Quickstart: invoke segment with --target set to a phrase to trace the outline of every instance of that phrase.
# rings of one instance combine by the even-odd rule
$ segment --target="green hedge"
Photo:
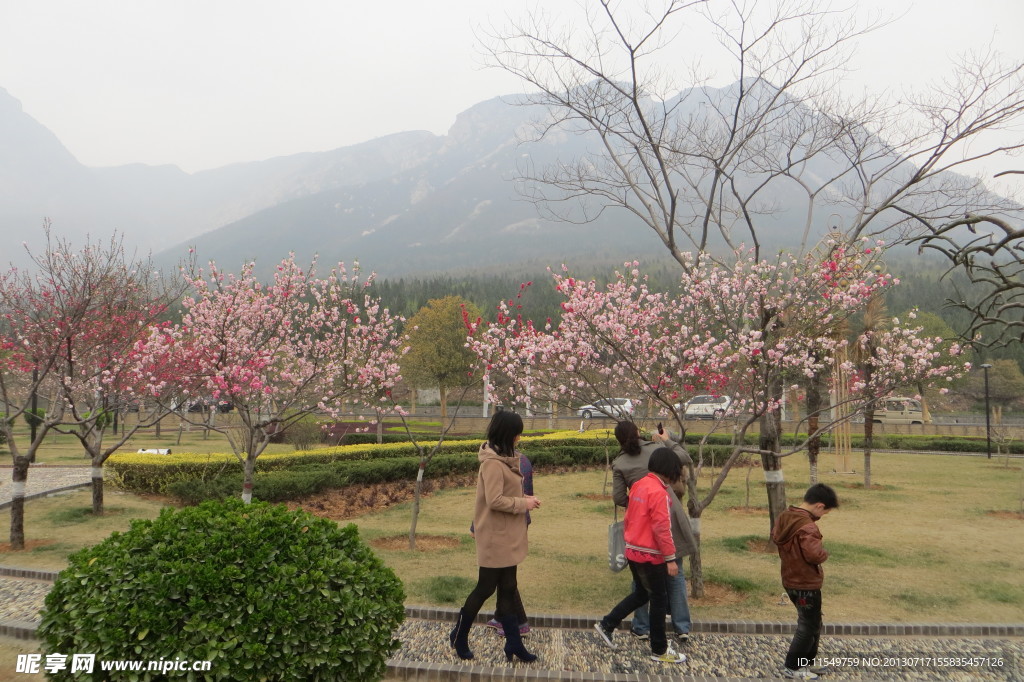
[[[416,479],[419,461],[413,447],[397,447],[392,444],[379,447],[362,446],[357,449],[333,448],[258,459],[254,495],[258,500],[281,501],[349,485]],[[170,494],[192,504],[207,499],[222,499],[238,495],[242,484],[242,465],[234,457],[211,456],[204,460],[177,462],[173,460],[138,462],[110,460],[107,465],[120,486],[135,492]],[[537,469],[571,466],[585,467],[605,465],[606,457],[615,458],[618,448],[602,438],[597,442],[574,438],[543,438],[524,440],[523,449]],[[425,472],[427,478],[475,472],[478,464],[476,454],[480,439],[446,441]],[[951,452],[985,452],[985,439],[890,435],[876,437],[875,447],[882,448],[931,450]],[[721,467],[732,454],[731,436],[713,433],[704,445],[703,460],[706,466]],[[687,449],[696,462],[701,434],[691,434],[686,437]],[[784,447],[802,441],[803,435],[784,437]],[[852,438],[854,447],[861,447],[862,435]],[[1024,444],[1014,444],[1013,452],[1024,452]],[[824,436],[821,447],[830,447],[830,439]],[[757,437],[747,437],[747,443],[754,446]]]
[[[234,456],[221,454],[206,456],[152,456],[138,457],[131,455],[112,457],[105,465],[119,487],[139,493],[164,494],[170,484],[180,481],[204,482],[232,473],[242,474],[242,465]],[[283,469],[292,469],[319,464],[409,458],[418,459],[414,446],[398,447],[393,444],[386,444],[378,448],[363,446],[356,449],[337,447],[257,458],[256,471],[262,473]],[[562,439],[538,439],[524,448],[532,462],[535,451],[550,450],[569,452],[583,452],[589,449],[599,449],[601,462],[604,457],[604,441],[597,445],[588,445],[577,438]],[[439,450],[435,460],[442,455],[467,454],[475,458],[481,439],[446,441]],[[560,463],[573,464],[562,457]]]
[[[377,444],[377,434],[370,432],[364,433],[348,433],[342,436],[339,445],[343,446],[361,444]],[[411,443],[407,434],[386,433],[381,436],[382,443]],[[446,437],[446,441],[474,441],[479,442],[484,439],[484,435],[455,435]],[[414,433],[414,435],[421,444],[436,442],[437,438],[437,433]]]
[[[287,501],[326,490],[352,485],[416,480],[419,464],[419,457],[387,457],[378,459],[298,465],[288,469],[277,468],[260,473],[254,481],[253,494],[255,499],[271,502]],[[164,492],[178,498],[186,504],[197,504],[206,500],[220,500],[238,496],[242,486],[241,471],[231,471],[205,480],[179,480],[165,485]],[[536,470],[566,466],[599,467],[606,463],[605,446],[590,446],[573,443],[530,449],[528,455]],[[442,454],[435,456],[425,472],[425,478],[433,479],[451,475],[476,473],[479,460],[474,452]],[[732,453],[732,448],[719,446],[705,449],[705,464],[720,466]],[[614,457],[618,452],[610,451],[609,456]]]
[[[405,457],[365,461],[307,465],[269,471],[257,476],[253,485],[253,498],[263,501],[281,502],[327,490],[353,485],[416,480],[419,464],[419,457]],[[188,504],[196,504],[206,500],[220,500],[240,496],[243,477],[241,472],[231,472],[206,480],[180,480],[166,485],[165,492]],[[425,475],[426,478],[435,478],[451,474],[475,473],[479,463],[475,454],[436,455]]]

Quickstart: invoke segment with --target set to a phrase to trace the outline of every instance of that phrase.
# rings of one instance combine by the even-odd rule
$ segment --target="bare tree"
[[[546,112],[536,128],[538,137],[578,133],[587,140],[588,150],[549,168],[523,168],[520,187],[543,210],[569,221],[586,222],[606,211],[624,212],[655,233],[683,270],[690,271],[708,257],[730,269],[729,256],[742,242],[760,259],[782,232],[798,238],[797,254],[804,253],[826,233],[840,229],[846,240],[879,235],[894,243],[932,232],[971,211],[996,216],[1020,212],[1015,204],[987,192],[981,180],[957,174],[974,161],[1023,149],[1024,142],[1006,144],[994,138],[1024,121],[1024,84],[1021,65],[1003,65],[997,56],[982,52],[962,58],[943,81],[898,99],[863,96],[853,100],[842,95],[846,66],[859,40],[884,22],[879,18],[859,21],[850,10],[839,11],[808,0],[779,0],[770,4],[748,0],[652,0],[635,3],[596,0],[586,3],[586,18],[557,21],[539,11],[491,32],[484,42],[485,58],[492,65],[518,76],[536,92],[518,100]],[[716,37],[720,55],[697,54],[690,68],[662,58],[685,27]],[[768,414],[762,419],[763,449],[778,452],[777,427]],[[699,56],[714,62],[723,55],[730,65],[725,73],[708,73],[699,64]],[[785,499],[780,484],[770,483],[770,500]],[[735,82],[723,89],[708,86],[712,76]],[[779,469],[779,458],[762,456],[766,471]],[[783,320],[763,320],[764,329],[775,329]]]
[[[557,26],[539,13],[492,33],[485,47],[490,63],[514,74],[538,91],[520,101],[544,107],[549,116],[538,123],[540,136],[566,130],[588,134],[593,142],[587,153],[551,168],[525,170],[523,188],[545,209],[570,220],[589,220],[606,209],[626,210],[655,232],[684,269],[700,262],[684,255],[720,245],[763,247],[769,232],[799,228],[801,250],[817,242],[827,229],[840,227],[851,237],[869,234],[908,234],[938,227],[970,211],[1014,211],[1017,207],[987,192],[981,181],[953,173],[973,161],[1022,149],[1024,143],[1000,144],[991,137],[1024,119],[1024,84],[1020,65],[1004,66],[994,54],[973,54],[952,65],[947,79],[899,100],[841,98],[844,68],[859,39],[883,23],[878,20],[859,22],[852,14],[796,0],[765,3],[707,0],[666,0],[635,5],[594,0],[583,25]],[[732,65],[728,73],[670,72],[658,58],[685,24],[713,34]],[[736,79],[732,86],[714,89],[705,84],[711,75]],[[780,214],[780,196],[789,206]]]
[[[941,225],[914,240],[921,248],[939,252],[949,260],[950,267],[946,275],[958,270],[966,275],[969,285],[968,292],[954,287],[954,296],[947,299],[947,305],[969,312],[969,322],[956,332],[977,346],[998,347],[1024,340],[1024,227],[1020,227],[1020,216],[1006,217],[996,215],[966,214],[961,217]]]

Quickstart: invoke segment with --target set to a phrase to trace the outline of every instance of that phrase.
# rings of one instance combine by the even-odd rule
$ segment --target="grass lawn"
[[[837,488],[842,506],[819,524],[832,557],[826,565],[825,618],[834,622],[1021,622],[1024,606],[1024,522],[1008,514],[992,515],[991,511],[1019,511],[1023,461],[1005,463],[974,457],[901,454],[882,454],[873,459],[875,490],[863,490],[858,475],[830,473],[831,460],[824,458],[820,480]],[[606,530],[611,518],[610,482],[603,471],[547,475],[538,469],[534,486],[544,505],[532,515],[530,556],[520,568],[520,587],[530,612],[601,615],[628,591],[629,573],[612,574],[606,566]],[[745,507],[747,469],[734,470],[703,520],[703,558],[709,596],[692,603],[695,619],[791,620],[793,607],[781,601],[777,557],[762,547],[769,525],[758,468],[750,472],[752,510]],[[402,542],[382,543],[383,539],[408,534],[412,504],[403,504],[351,520],[404,581],[410,604],[460,605],[476,578],[474,544],[468,533],[475,491],[465,488],[439,491],[424,500],[418,526],[422,548],[410,552]],[[0,553],[0,564],[54,570],[64,567],[67,555],[127,526],[131,518],[153,518],[165,502],[107,490],[108,514],[97,519],[89,511],[88,489],[55,497],[29,501],[26,506],[26,551]],[[806,459],[788,458],[785,467],[790,501],[796,503],[807,484]],[[9,526],[9,511],[1,511],[0,525]],[[434,535],[448,542],[430,542]]]
[[[176,452],[203,453],[217,453],[232,452],[225,436],[219,433],[206,431],[196,426],[192,426],[171,417],[164,420],[160,437],[156,436],[153,429],[139,430],[120,450],[126,452],[133,452],[139,449],[170,449]],[[88,465],[89,461],[80,443],[74,436],[61,434],[51,430],[37,454],[36,463],[50,465]],[[291,444],[269,444],[266,453],[289,453],[295,451]],[[29,432],[27,426],[19,426],[16,433],[19,446],[23,447],[28,440]],[[0,446],[0,462],[11,465],[10,452],[6,445]],[[233,415],[218,415],[219,423],[226,423]],[[116,442],[114,436],[106,435],[105,442]],[[135,415],[129,415],[130,424]]]
[[[1024,612],[1024,520],[989,515],[990,511],[1019,510],[1023,462],[1013,461],[1010,468],[982,458],[902,454],[874,456],[873,473],[878,490],[864,491],[857,475],[822,472],[820,480],[837,488],[842,506],[823,520],[820,526],[832,556],[826,566],[825,617],[832,622],[1022,622]],[[538,470],[534,486],[544,505],[532,515],[530,555],[520,569],[520,587],[529,612],[601,615],[629,591],[629,573],[613,574],[606,567],[606,528],[611,519],[611,502],[602,497],[606,477],[603,471],[547,476]],[[746,470],[735,470],[703,520],[703,559],[709,597],[692,603],[695,619],[791,620],[794,614],[788,600],[782,604],[777,555],[760,547],[769,530],[767,510],[745,508]],[[459,606],[476,580],[474,545],[467,533],[473,507],[473,489],[441,491],[423,502],[417,533],[452,538],[455,547],[438,550],[377,549],[405,582],[409,603]],[[354,519],[369,541],[408,532],[411,504]],[[785,464],[790,503],[797,503],[808,483],[806,461],[791,457]],[[751,474],[751,505],[765,504],[759,469]],[[831,469],[830,458],[824,458],[822,469]]]

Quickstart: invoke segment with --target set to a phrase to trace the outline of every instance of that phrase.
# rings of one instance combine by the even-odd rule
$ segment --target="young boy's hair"
[[[672,449],[665,447],[657,449],[652,453],[648,463],[648,470],[653,473],[660,474],[666,478],[669,483],[675,483],[680,479],[682,471],[682,464],[677,454]]]
[[[806,503],[810,504],[823,503],[826,509],[833,509],[839,506],[837,495],[833,488],[825,484],[820,483],[810,486],[806,492],[803,499]]]

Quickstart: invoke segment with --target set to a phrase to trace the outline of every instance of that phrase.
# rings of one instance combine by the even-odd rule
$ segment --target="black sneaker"
[[[613,649],[617,648],[613,642],[614,629],[607,628],[600,622],[596,622],[594,627],[604,642],[609,648]]]
[[[641,633],[634,630],[630,630],[630,633],[638,640],[645,641],[649,640],[649,633]]]
[[[689,633],[677,633],[675,637],[676,641],[681,644],[685,644],[689,643],[690,636]]]

